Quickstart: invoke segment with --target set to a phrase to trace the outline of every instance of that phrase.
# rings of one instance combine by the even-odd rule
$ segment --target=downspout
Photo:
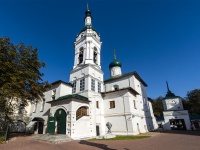
[[[121,97],[123,97],[123,101],[124,111],[124,115],[126,124],[127,136],[128,134],[128,127],[127,120],[125,112],[125,107],[124,96]]]

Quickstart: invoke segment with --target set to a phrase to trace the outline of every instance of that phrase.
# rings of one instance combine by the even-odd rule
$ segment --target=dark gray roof
[[[72,84],[71,83],[67,83],[67,82],[60,80],[58,80],[52,83],[51,84],[51,85],[55,85],[59,83],[63,83],[67,85],[72,86]]]
[[[142,79],[138,74],[138,73],[134,71],[135,72],[126,73],[128,74],[122,74],[124,75],[114,77],[104,80],[104,83],[108,83],[108,82],[116,80],[124,77],[134,75],[135,77],[136,78],[145,86],[147,87],[148,86]]]
[[[112,91],[105,92],[101,92],[102,96],[106,95],[104,94],[112,93],[124,90],[127,90],[136,95],[141,95],[139,93],[132,88],[130,87],[126,87],[128,88],[124,88]]]

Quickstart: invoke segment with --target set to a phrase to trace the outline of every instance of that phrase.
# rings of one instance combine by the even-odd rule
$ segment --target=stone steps
[[[53,135],[47,134],[36,134],[38,135],[33,135],[32,138],[36,140],[48,142],[52,143],[56,143],[67,142],[72,140],[69,136],[60,134]]]

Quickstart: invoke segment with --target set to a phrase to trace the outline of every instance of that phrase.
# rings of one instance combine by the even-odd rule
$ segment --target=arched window
[[[76,120],[77,120],[83,116],[87,116],[88,114],[88,112],[87,107],[83,107],[85,106],[81,107],[76,111]]]
[[[97,49],[98,48],[94,47],[94,51],[93,58],[94,63],[97,64]]]
[[[79,63],[80,65],[83,61],[83,48],[82,46],[79,50]]]

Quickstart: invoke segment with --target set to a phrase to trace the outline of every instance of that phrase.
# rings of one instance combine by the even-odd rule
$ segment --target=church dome
[[[109,67],[110,69],[117,66],[120,67],[122,67],[122,63],[115,59],[110,63]]]
[[[86,16],[91,16],[91,12],[88,8],[85,12],[85,16],[88,17]]]

